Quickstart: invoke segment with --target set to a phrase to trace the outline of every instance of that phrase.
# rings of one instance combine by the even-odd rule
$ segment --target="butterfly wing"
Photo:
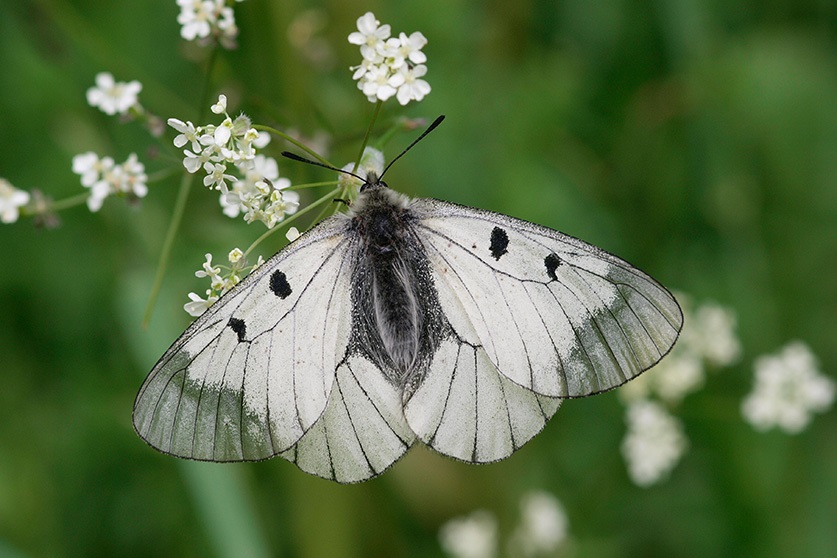
[[[504,377],[489,359],[484,347],[476,342],[466,340],[477,338],[472,328],[456,330],[440,344],[421,383],[404,405],[404,413],[411,428],[423,442],[441,454],[472,463],[488,463],[508,457],[540,431],[557,409],[561,400],[540,395],[518,385]]]
[[[133,417],[135,429],[145,441],[162,452],[188,458],[212,461],[262,460],[292,448],[322,417],[333,392],[335,371],[347,352],[351,315],[349,306],[351,246],[344,219],[332,218],[323,222],[263,264],[195,321],[154,366],[136,398]]]
[[[382,473],[407,451],[416,439],[405,420],[401,402],[401,390],[385,379],[380,369],[360,353],[350,351],[346,359],[338,365],[331,396],[322,419],[302,437],[300,441],[281,456],[295,463],[306,472],[343,483],[362,481]]]
[[[549,397],[581,397],[617,387],[657,363],[672,348],[682,326],[682,312],[672,295],[652,278],[622,260],[594,246],[551,229],[500,214],[434,200],[415,200],[411,207],[419,217],[415,230],[431,261],[440,303],[452,326],[468,345],[483,347],[486,358],[507,380],[537,394]]]

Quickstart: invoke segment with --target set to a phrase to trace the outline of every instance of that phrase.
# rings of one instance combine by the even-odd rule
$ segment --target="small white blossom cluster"
[[[521,519],[508,540],[506,547],[510,556],[534,557],[539,556],[552,556],[568,537],[568,519],[561,503],[550,493],[543,491],[533,491],[523,496],[520,503]],[[440,529],[439,534],[441,546],[447,554],[455,558],[492,558],[498,554],[498,533],[497,520],[491,512],[484,510],[478,510],[468,515],[447,521]]]
[[[87,204],[90,211],[95,212],[101,208],[104,201],[109,195],[119,195],[134,201],[145,196],[148,191],[144,165],[139,161],[136,154],[132,153],[125,162],[117,165],[111,157],[100,157],[92,151],[75,156],[72,161],[72,171],[81,176],[81,184],[91,190],[87,200]]]
[[[688,443],[683,431],[682,423],[667,411],[665,407],[656,401],[642,400],[629,405],[626,415],[628,431],[622,443],[622,452],[628,466],[629,475],[635,484],[646,487],[656,483],[670,473],[687,449]]]
[[[496,555],[497,543],[497,522],[493,514],[485,510],[477,510],[467,516],[451,519],[440,528],[439,535],[441,545],[444,551],[454,558],[492,558]]]
[[[420,50],[427,44],[427,40],[421,32],[415,32],[408,36],[403,32],[396,38],[390,36],[391,32],[390,25],[381,25],[372,12],[368,12],[356,20],[358,31],[349,34],[348,40],[351,44],[359,45],[363,60],[360,65],[349,68],[353,71],[353,79],[358,80],[358,87],[367,97],[370,102],[385,101],[394,95],[402,106],[412,100],[421,101],[431,90],[430,86],[422,77],[427,73],[426,55]]]
[[[231,289],[240,282],[241,278],[265,262],[260,255],[255,265],[247,267],[243,251],[235,247],[228,255],[229,266],[212,266],[212,257],[210,253],[205,254],[206,259],[201,269],[194,273],[197,278],[210,278],[210,288],[206,290],[206,299],[193,292],[188,293],[190,301],[184,305],[184,310],[195,318],[202,314],[225,293]]]
[[[131,109],[139,106],[138,96],[142,89],[141,83],[135,80],[128,82],[116,82],[112,74],[104,71],[95,76],[96,85],[87,90],[86,97],[89,105],[100,110],[108,115],[125,114]]]
[[[261,221],[270,229],[288,215],[295,213],[299,205],[299,195],[295,192],[287,190],[291,185],[289,180],[279,177],[278,166],[274,159],[257,154],[257,149],[265,147],[270,141],[270,134],[257,132],[252,126],[249,117],[243,114],[233,119],[227,112],[227,97],[220,94],[218,102],[211,107],[213,113],[226,116],[218,126],[212,124],[196,127],[193,123],[170,118],[167,123],[179,133],[174,139],[174,145],[179,148],[189,144],[189,148],[185,149],[183,164],[189,173],[204,172],[203,184],[207,187],[220,192],[220,202],[225,214],[233,218],[242,213],[246,222]]]
[[[755,362],[755,380],[753,390],[742,402],[742,413],[746,420],[756,429],[762,431],[777,427],[789,434],[799,433],[808,425],[814,412],[824,412],[835,402],[835,381],[820,373],[816,358],[807,345],[799,341],[788,343],[778,354],[761,356]]]
[[[665,478],[686,451],[687,445],[681,422],[667,408],[678,405],[685,396],[701,388],[705,383],[707,367],[717,368],[730,365],[740,357],[741,347],[735,331],[736,319],[733,310],[714,303],[705,303],[695,309],[687,296],[678,293],[677,298],[684,312],[684,325],[679,339],[670,353],[657,366],[619,388],[619,395],[627,405],[626,418],[629,430],[621,446],[631,479],[639,486],[649,486]]]
[[[30,193],[16,188],[6,179],[0,177],[0,222],[7,224],[16,222],[19,216],[19,209],[27,205],[30,200]]]
[[[549,493],[544,491],[534,491],[525,495],[521,500],[521,522],[513,533],[509,542],[509,554],[513,556],[535,557],[540,556],[552,556],[568,537],[568,519],[565,511],[559,500]]]
[[[379,150],[371,147],[366,147],[363,152],[361,159],[354,173],[359,176],[364,177],[370,173],[374,173],[380,177],[383,172],[385,160],[383,153]],[[343,188],[349,191],[357,191],[363,184],[361,180],[350,174],[355,168],[355,163],[348,163],[342,167],[342,170],[347,172],[338,174],[338,185]]]
[[[234,48],[237,35],[239,31],[235,20],[233,8],[227,5],[226,0],[177,0],[177,4],[181,10],[176,20],[182,26],[180,34],[185,39],[189,41],[198,40],[206,41],[214,36],[225,48]],[[235,0],[239,2],[244,0]]]

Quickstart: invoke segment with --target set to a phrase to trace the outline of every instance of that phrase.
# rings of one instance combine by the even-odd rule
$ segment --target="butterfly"
[[[388,187],[375,172],[369,172],[349,210],[324,220],[273,256],[214,304],[181,335],[154,366],[136,398],[132,420],[138,434],[155,449],[180,457],[219,462],[260,460],[279,455],[309,473],[343,483],[363,481],[386,471],[418,441],[447,456],[474,464],[505,459],[542,430],[564,399],[591,395],[617,387],[656,364],[673,347],[683,324],[682,310],[667,289],[646,274],[608,252],[557,231],[505,215],[432,199],[412,199]],[[442,121],[440,116],[410,147]]]

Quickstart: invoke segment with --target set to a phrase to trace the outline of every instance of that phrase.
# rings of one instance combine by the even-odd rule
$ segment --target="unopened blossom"
[[[742,402],[742,412],[746,420],[758,430],[765,430],[776,427],[790,434],[800,433],[809,423],[813,413],[826,411],[833,403],[835,398],[835,381],[820,372],[816,358],[808,346],[797,340],[783,348],[778,354],[762,356],[755,361],[754,389]]]
[[[7,224],[17,221],[19,214],[19,209],[29,203],[31,195],[27,192],[16,188],[6,179],[0,177],[0,222]]]
[[[112,74],[103,71],[95,76],[96,86],[88,89],[86,95],[88,104],[101,110],[107,114],[111,115],[127,113],[132,107],[138,104],[138,96],[143,86],[136,80],[128,82],[116,82]]]

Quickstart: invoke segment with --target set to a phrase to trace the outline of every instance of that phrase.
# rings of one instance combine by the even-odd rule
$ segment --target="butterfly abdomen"
[[[351,228],[357,239],[358,255],[354,272],[352,299],[352,335],[360,349],[383,369],[391,382],[403,388],[422,375],[426,363],[422,356],[432,355],[444,326],[426,255],[413,230],[415,218],[405,197],[384,187],[362,193],[362,200],[354,209]]]

